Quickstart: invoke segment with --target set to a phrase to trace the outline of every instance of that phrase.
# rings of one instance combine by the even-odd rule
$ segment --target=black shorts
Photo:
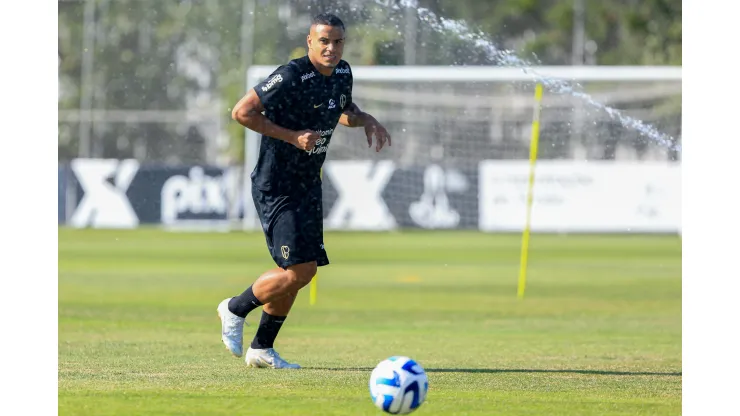
[[[265,234],[268,249],[273,259],[278,266],[284,269],[292,265],[316,261],[318,266],[324,266],[330,264],[323,243],[323,205],[321,184],[304,193],[295,195],[282,195],[274,191],[263,191],[253,187],[252,192],[253,200]]]

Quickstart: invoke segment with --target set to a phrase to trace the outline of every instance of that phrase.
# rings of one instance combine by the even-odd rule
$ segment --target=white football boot
[[[228,304],[231,298],[227,298],[218,305],[217,311],[222,324],[222,340],[227,349],[236,357],[241,357],[243,353],[243,330],[245,323],[245,318],[242,318],[232,313],[228,308]]]
[[[246,364],[250,367],[259,368],[290,369],[301,369],[300,365],[296,364],[290,363],[281,358],[279,354],[272,348],[262,349],[254,349],[250,347],[247,351],[245,359]]]

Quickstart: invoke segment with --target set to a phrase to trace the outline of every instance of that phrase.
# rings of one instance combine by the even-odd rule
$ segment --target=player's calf
[[[313,262],[304,263],[291,266],[290,265],[286,271],[288,274],[290,285],[290,291],[296,292],[310,283],[317,272],[317,264],[314,260]]]
[[[291,266],[286,269],[276,269],[262,275],[252,286],[253,295],[263,304],[274,302],[290,294],[298,291],[310,283],[311,279],[315,276],[317,269],[316,262],[309,262]]]
[[[263,311],[268,314],[275,316],[284,316],[288,315],[297,296],[297,291],[295,292],[290,292],[288,295],[264,305],[263,306]]]
[[[237,316],[242,318],[246,317],[248,313],[260,306],[277,301],[296,292],[310,283],[317,270],[316,262],[309,262],[287,267],[289,269],[276,268],[263,273],[255,282],[241,294],[231,299],[228,303],[228,309]]]

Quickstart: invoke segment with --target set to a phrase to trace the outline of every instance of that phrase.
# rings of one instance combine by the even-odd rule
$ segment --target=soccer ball
[[[396,414],[408,414],[414,411],[425,401],[428,389],[428,381],[427,376],[423,368],[411,358],[403,356],[394,356],[380,362],[371,373],[369,384],[370,395],[375,406],[387,413]]]

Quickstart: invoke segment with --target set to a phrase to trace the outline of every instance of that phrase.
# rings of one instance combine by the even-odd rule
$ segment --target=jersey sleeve
[[[288,65],[282,65],[276,69],[273,73],[254,87],[256,93],[260,99],[261,103],[266,109],[280,106],[290,94],[294,91],[296,84],[295,70]]]

